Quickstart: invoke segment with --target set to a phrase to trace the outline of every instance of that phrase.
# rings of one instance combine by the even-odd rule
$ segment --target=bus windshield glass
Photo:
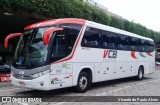
[[[46,27],[40,28],[24,31],[24,32],[17,46],[15,53],[13,66],[17,68],[24,69],[30,69],[43,66],[43,64],[48,63],[48,61],[46,60],[52,59],[51,62],[54,62],[63,58],[69,55],[71,52],[74,46],[75,42],[82,27],[81,25],[73,24],[61,24],[58,26],[53,26],[56,27],[62,28],[65,30],[59,33],[59,32],[54,32],[50,38],[54,40],[50,40],[50,42],[52,45],[52,49],[48,49],[48,45],[44,45],[42,38],[43,38],[43,35],[46,29],[50,28],[52,27]],[[52,54],[51,56],[47,53],[50,52],[47,50],[51,50]],[[48,57],[49,55],[50,57]]]
[[[39,64],[45,62],[46,60],[47,54],[48,50],[47,52],[47,46],[49,45],[44,45],[42,39],[44,31],[50,27],[44,27],[46,28],[41,28],[29,30],[24,32],[17,46],[17,47],[14,58],[15,65],[21,68],[29,68],[39,65]]]

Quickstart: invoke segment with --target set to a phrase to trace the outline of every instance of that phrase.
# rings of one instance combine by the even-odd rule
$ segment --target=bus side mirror
[[[49,43],[50,35],[54,32],[58,31],[62,31],[64,29],[62,28],[50,28],[46,30],[45,31],[43,35],[43,44],[46,45]]]
[[[8,43],[9,39],[10,39],[14,37],[21,37],[22,35],[22,33],[13,33],[15,34],[11,34],[6,37],[4,43],[4,47],[7,48],[8,47]]]

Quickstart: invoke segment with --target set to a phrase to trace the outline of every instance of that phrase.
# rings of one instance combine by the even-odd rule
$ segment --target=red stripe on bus
[[[103,58],[107,58],[106,57],[108,54],[108,50],[104,50]]]
[[[30,29],[37,28],[41,27],[54,25],[57,24],[66,24],[64,23],[77,24],[84,25],[85,24],[85,20],[84,19],[72,18],[64,18],[60,19],[56,19],[48,20],[40,22],[27,26],[24,30],[29,30]]]
[[[151,53],[147,52],[147,55],[152,56],[153,56]]]
[[[135,55],[135,51],[131,51],[131,54],[132,58],[137,59],[137,57]]]

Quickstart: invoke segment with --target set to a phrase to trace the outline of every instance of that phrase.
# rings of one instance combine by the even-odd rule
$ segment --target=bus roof
[[[88,25],[99,29],[110,31],[116,33],[122,34],[125,35],[139,38],[148,40],[153,41],[151,38],[144,37],[133,33],[129,32],[119,29],[109,26],[100,24],[95,22],[89,21],[84,19],[72,18],[62,18],[60,19],[56,19],[48,20],[40,22],[27,26],[24,30],[28,30],[30,29],[42,27],[49,26],[56,24],[71,23],[84,25]]]
[[[109,31],[115,33],[123,34],[123,35],[135,37],[142,39],[144,39],[148,40],[153,41],[153,39],[141,36],[130,32],[119,29],[109,26],[105,25],[90,21],[87,20],[86,23],[87,26],[89,26],[99,29]]]
[[[27,26],[24,30],[29,30],[30,29],[42,27],[46,26],[50,26],[56,24],[70,23],[79,24],[84,25],[86,20],[82,19],[72,18],[64,18],[60,19],[56,19],[48,20],[40,22]]]

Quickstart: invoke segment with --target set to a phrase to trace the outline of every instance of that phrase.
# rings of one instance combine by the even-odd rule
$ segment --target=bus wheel
[[[142,80],[144,76],[143,67],[139,67],[138,74],[136,77],[137,80]]]
[[[81,72],[78,78],[78,80],[77,85],[75,89],[76,89],[76,92],[81,93],[82,93],[86,92],[90,85],[89,75],[85,72]]]

